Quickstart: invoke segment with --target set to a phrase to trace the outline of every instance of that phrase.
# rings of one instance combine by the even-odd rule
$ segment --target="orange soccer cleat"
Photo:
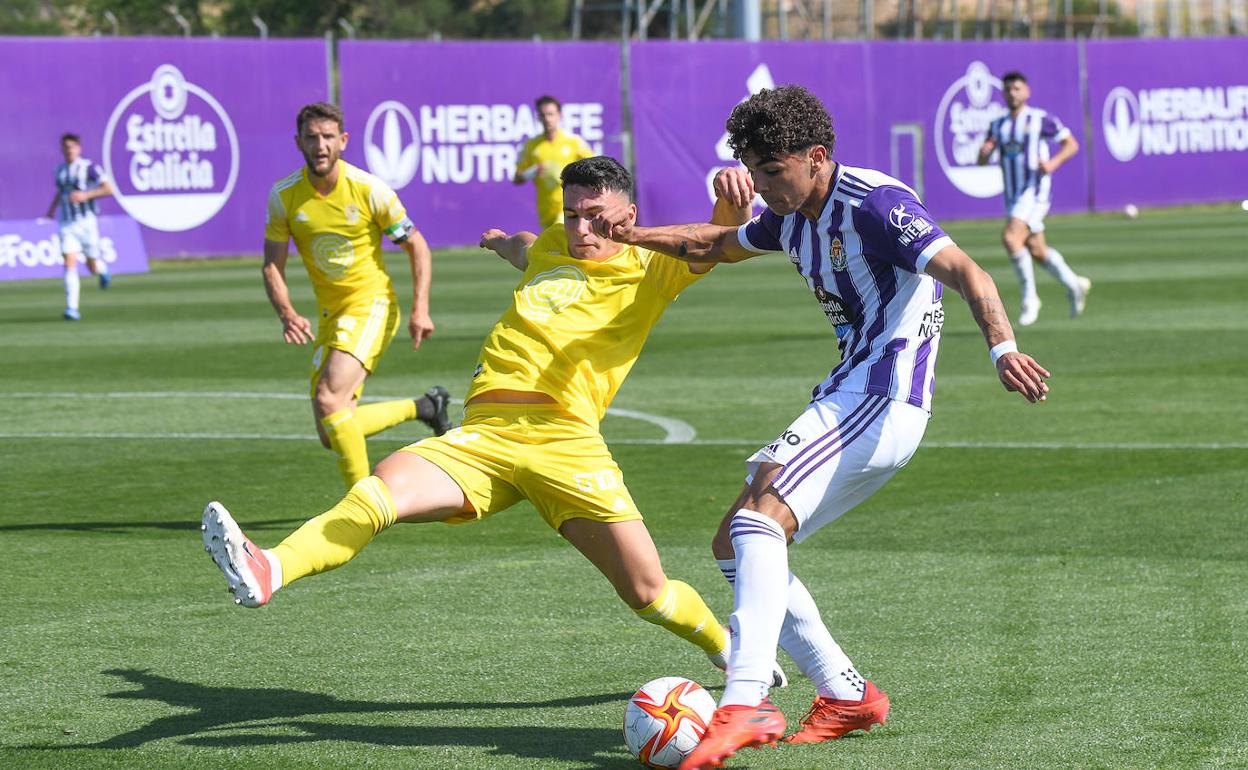
[[[890,705],[887,695],[876,687],[872,682],[867,681],[862,701],[840,700],[820,697],[816,698],[811,708],[802,720],[802,729],[786,738],[787,743],[813,743],[837,739],[854,730],[869,730],[874,724],[883,724],[886,720]]]
[[[210,502],[203,513],[201,527],[204,547],[226,577],[229,591],[235,596],[235,603],[248,607],[259,607],[267,603],[273,594],[273,571],[267,558],[253,542],[245,536],[225,507],[217,502]]]
[[[701,741],[679,766],[679,770],[704,770],[722,767],[724,761],[740,749],[755,746],[776,744],[786,729],[785,717],[769,700],[765,699],[756,706],[731,705],[717,709]]]

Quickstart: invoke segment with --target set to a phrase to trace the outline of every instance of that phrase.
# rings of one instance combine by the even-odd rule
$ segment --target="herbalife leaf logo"
[[[1136,156],[1140,148],[1141,130],[1139,121],[1140,109],[1136,96],[1128,88],[1116,87],[1109,92],[1104,104],[1102,125],[1105,142],[1112,156],[1120,162],[1128,162]]]
[[[378,104],[372,111],[365,126],[365,158],[368,170],[393,189],[397,190],[409,184],[415,176],[419,157],[419,135],[415,118],[405,105],[392,99]]]
[[[776,87],[773,77],[766,63],[760,63],[746,79],[747,95],[739,101],[743,101],[765,89],[772,89]],[[722,163],[737,165],[732,149],[729,145],[729,135],[726,129],[717,142],[714,149],[718,160]],[[716,199],[714,188],[714,179],[718,172],[730,166],[726,165],[716,165],[709,170],[705,178],[707,193],[712,204]],[[757,206],[765,205],[760,197],[756,195],[753,204]]]

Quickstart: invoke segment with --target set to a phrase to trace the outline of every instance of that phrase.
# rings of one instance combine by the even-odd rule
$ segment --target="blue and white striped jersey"
[[[1042,109],[1026,106],[1013,118],[1008,113],[990,123],[988,136],[997,144],[1004,181],[1004,192],[1007,208],[1029,188],[1034,188],[1037,201],[1049,201],[1051,181],[1050,176],[1039,171],[1039,162],[1050,157],[1048,142],[1064,140],[1072,132],[1056,117]]]
[[[95,199],[80,203],[71,203],[69,197],[73,191],[89,191],[99,186],[107,177],[103,169],[98,165],[80,156],[70,164],[62,163],[57,166],[55,174],[55,183],[59,192],[59,204],[58,221],[63,222],[72,222],[90,216],[98,215],[98,205]]]
[[[879,171],[838,165],[835,180],[817,223],[796,212],[782,217],[768,209],[741,227],[737,233],[742,246],[757,252],[785,251],[835,328],[843,360],[812,393],[813,400],[835,391],[875,394],[912,404],[930,412],[940,331],[943,325],[942,285],[922,271],[930,258],[953,242],[932,219],[912,189]]]

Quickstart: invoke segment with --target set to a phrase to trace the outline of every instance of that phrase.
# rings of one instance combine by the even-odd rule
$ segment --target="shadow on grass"
[[[201,521],[195,517],[184,520],[138,521],[57,522],[43,522],[0,526],[0,532],[35,531],[61,531],[88,532],[104,534],[124,534],[133,529],[148,529],[178,531],[200,531]],[[306,521],[306,517],[293,517],[291,518],[275,519],[247,522],[249,531],[301,524]]]
[[[305,719],[319,715],[356,714],[388,714],[409,712],[526,710],[581,707],[611,702],[624,703],[632,692],[607,693],[533,702],[400,702],[345,700],[332,695],[278,688],[214,687],[176,680],[138,669],[112,669],[104,671],[140,687],[106,694],[107,698],[159,702],[188,711],[156,719],[143,726],[97,743],[37,747],[45,749],[129,749],[162,739],[180,739],[184,745],[226,748],[281,745],[320,741],[344,741],[390,747],[479,746],[498,756],[573,761],[601,770],[637,766],[624,752],[620,730],[572,727],[467,725],[405,726],[342,723]]]

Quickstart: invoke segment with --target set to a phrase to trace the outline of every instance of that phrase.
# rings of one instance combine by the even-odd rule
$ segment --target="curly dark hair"
[[[835,134],[831,117],[821,101],[805,87],[798,85],[786,85],[771,89],[764,89],[736,106],[727,121],[728,143],[739,161],[747,151],[752,151],[760,158],[776,158],[801,151],[816,145],[825,146],[830,156],[834,148]]]
[[[634,201],[634,184],[630,172],[612,157],[600,155],[575,161],[564,168],[560,176],[563,188],[574,185],[584,186],[598,192],[613,191],[623,193],[630,202]]]

